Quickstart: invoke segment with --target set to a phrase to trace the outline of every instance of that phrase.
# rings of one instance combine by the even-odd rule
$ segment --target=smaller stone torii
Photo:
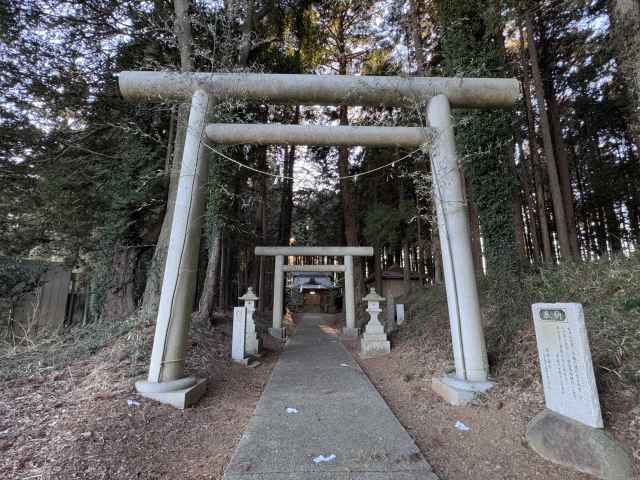
[[[347,337],[355,337],[359,334],[355,324],[355,309],[353,256],[373,256],[374,252],[372,247],[255,247],[255,256],[275,256],[273,310],[271,335],[278,338],[282,338],[284,334],[281,324],[283,311],[284,271],[302,271],[325,272],[332,271],[345,273],[345,320],[346,326],[341,333]],[[345,264],[339,265],[285,265],[284,256],[342,256]]]
[[[429,146],[432,173],[455,364],[455,374],[434,381],[434,388],[452,402],[489,388],[487,355],[481,319],[471,246],[468,213],[456,151],[454,131],[451,115],[451,108],[511,108],[520,96],[520,83],[514,79],[478,78],[452,78],[308,75],[231,73],[121,72],[119,76],[120,91],[127,100],[150,102],[191,102],[168,250],[163,279],[148,381],[135,383],[141,395],[183,408],[197,399],[204,392],[205,382],[185,375],[184,358],[188,328],[194,296],[202,217],[205,205],[205,185],[207,166],[204,148],[200,148],[207,136],[214,142],[232,144],[290,144],[390,146]],[[234,98],[273,104],[381,106],[420,108],[426,104],[426,129],[413,127],[319,127],[264,125],[207,125],[207,114],[213,102]]]

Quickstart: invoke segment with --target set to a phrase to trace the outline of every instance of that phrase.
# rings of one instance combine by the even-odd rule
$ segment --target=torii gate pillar
[[[432,379],[433,389],[452,404],[460,405],[472,400],[477,392],[486,392],[493,384],[488,379],[488,364],[485,340],[482,325],[472,251],[467,207],[455,145],[455,137],[449,100],[445,95],[437,95],[430,100],[427,109],[428,124],[433,130],[430,152],[435,199],[448,306],[456,375]]]
[[[183,154],[161,291],[149,371],[148,381],[136,381],[136,389],[142,396],[183,409],[196,402],[206,390],[206,380],[185,375],[185,353],[189,324],[195,292],[197,268],[205,197],[204,193],[207,174],[207,164],[200,147],[206,122],[209,96],[206,92],[199,90],[193,93]]]
[[[282,320],[284,305],[283,294],[284,296],[284,273],[283,269],[284,265],[284,255],[276,255],[275,258],[274,278],[273,282],[274,286],[272,321],[272,326],[269,330],[270,335],[276,338],[284,338],[284,331],[282,328]]]

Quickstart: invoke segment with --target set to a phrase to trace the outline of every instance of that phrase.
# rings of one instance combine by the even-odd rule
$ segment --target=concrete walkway
[[[304,314],[301,319],[296,335],[290,339],[277,364],[235,453],[225,472],[224,480],[296,480],[438,480],[415,444],[347,350],[322,324],[332,317],[320,314]],[[314,459],[322,455],[326,457],[334,454],[335,460],[315,464]],[[287,407],[295,408],[300,413],[287,413]]]

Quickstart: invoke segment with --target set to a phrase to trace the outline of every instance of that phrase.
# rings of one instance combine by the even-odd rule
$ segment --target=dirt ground
[[[448,327],[436,332],[413,338],[401,331],[394,337],[392,354],[373,359],[357,359],[362,367],[405,427],[413,437],[441,480],[513,480],[517,479],[572,480],[586,480],[594,478],[545,461],[527,446],[525,435],[527,422],[545,408],[542,385],[527,372],[515,371],[498,379],[498,384],[474,406],[456,407],[448,405],[432,392],[430,385],[432,376],[441,375],[452,367],[449,350]],[[634,452],[637,465],[640,458],[640,407],[617,396],[616,398],[601,398],[606,427],[616,437]],[[454,427],[458,420],[471,429],[463,432]],[[530,339],[524,339],[522,348],[531,348]]]
[[[266,345],[268,351],[257,368],[248,368],[230,362],[231,324],[227,323],[210,329],[192,333],[188,370],[209,379],[209,390],[195,408],[180,411],[137,396],[133,389],[133,381],[146,373],[146,361],[132,362],[126,352],[126,336],[89,359],[74,361],[63,369],[47,371],[41,375],[13,379],[0,384],[0,479],[14,480],[41,479],[220,479],[249,419],[278,356],[278,344]],[[150,341],[152,335],[149,327],[141,335]]]
[[[268,343],[261,365],[253,370],[230,362],[231,324],[224,322],[210,330],[202,329],[193,331],[187,370],[210,379],[209,391],[195,408],[179,411],[139,397],[133,391],[133,381],[145,374],[152,337],[152,326],[126,335],[93,356],[56,369],[42,368],[39,374],[0,382],[0,479],[22,480],[33,479],[220,479],[250,417],[279,354],[280,344]],[[544,407],[542,387],[528,366],[537,360],[530,332],[521,336],[517,348],[525,349],[530,361],[523,366],[503,367],[496,387],[474,406],[454,407],[446,404],[430,391],[431,375],[439,375],[451,368],[447,322],[420,335],[405,326],[392,336],[393,348],[391,355],[358,361],[402,423],[412,435],[441,480],[512,480],[516,479],[585,480],[592,478],[545,461],[527,447],[525,439],[526,424]],[[637,463],[640,458],[640,406],[617,391],[612,395],[600,395],[607,429],[634,452]],[[128,351],[133,335],[145,340],[144,353],[133,359]],[[471,430],[462,432],[454,426],[458,420]]]

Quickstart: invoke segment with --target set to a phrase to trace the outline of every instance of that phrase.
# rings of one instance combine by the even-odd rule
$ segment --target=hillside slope
[[[640,465],[640,254],[629,259],[622,257],[610,263],[584,264],[547,267],[531,273],[518,283],[503,281],[494,283],[485,280],[480,283],[482,307],[491,371],[498,385],[472,407],[454,407],[446,404],[430,390],[431,379],[453,369],[450,334],[444,289],[438,286],[414,293],[396,301],[406,303],[407,320],[392,337],[393,350],[389,356],[361,361],[367,373],[406,427],[415,435],[419,445],[438,473],[450,480],[483,479],[584,479],[591,478],[545,461],[527,447],[525,436],[526,426],[529,420],[544,408],[544,399],[540,376],[530,304],[534,302],[570,301],[583,303],[585,310],[606,429],[633,451],[636,463]],[[453,427],[458,420],[472,429],[463,433]]]

